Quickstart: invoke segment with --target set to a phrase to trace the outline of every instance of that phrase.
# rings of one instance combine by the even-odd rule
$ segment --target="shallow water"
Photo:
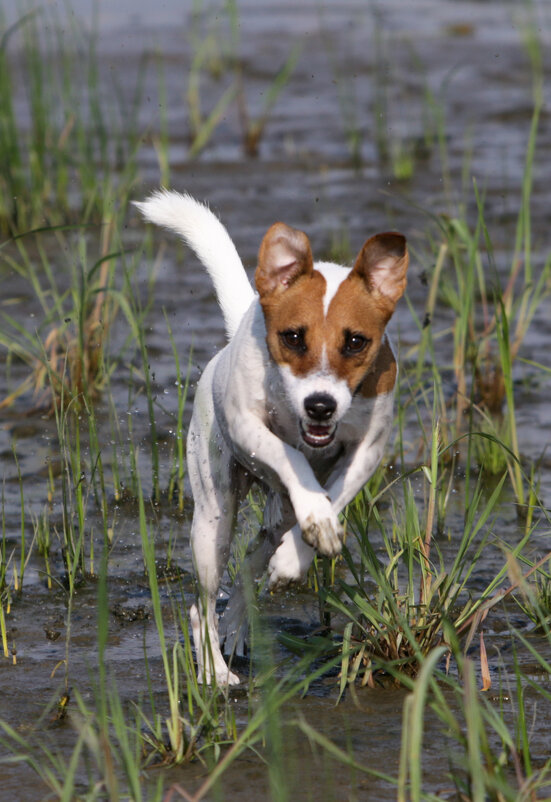
[[[344,237],[353,255],[373,232],[394,228],[407,234],[413,256],[408,292],[410,306],[422,319],[427,291],[422,274],[432,266],[426,236],[430,215],[453,214],[460,197],[467,197],[470,219],[477,219],[473,192],[460,192],[464,169],[485,193],[486,215],[498,268],[507,272],[513,247],[532,108],[532,77],[522,38],[528,7],[517,3],[426,0],[369,4],[356,0],[334,3],[239,2],[239,52],[250,115],[259,114],[268,84],[296,41],[302,46],[299,63],[270,116],[256,159],[244,156],[238,116],[233,109],[221,121],[203,155],[190,163],[185,91],[192,51],[189,6],[176,1],[149,4],[140,2],[99,4],[99,45],[103,80],[107,88],[114,75],[121,87],[134,87],[142,53],[161,53],[166,87],[172,185],[207,201],[221,215],[251,273],[261,236],[279,218],[308,232],[317,258],[326,256],[335,238]],[[78,589],[67,635],[65,591],[45,588],[42,561],[35,552],[27,566],[24,595],[15,599],[8,620],[10,644],[15,644],[17,664],[1,659],[0,715],[24,733],[61,686],[67,637],[70,643],[70,676],[89,702],[96,659],[96,585],[90,581]],[[191,255],[170,239],[156,268],[153,308],[147,319],[147,340],[160,407],[157,411],[162,475],[167,482],[177,400],[174,362],[167,336],[166,312],[183,364],[193,344],[192,384],[225,337],[210,285]],[[146,687],[145,648],[156,693],[162,691],[159,650],[143,568],[136,509],[112,500],[114,546],[109,560],[111,621],[106,659],[125,700],[140,698]],[[349,697],[338,708],[332,680],[291,705],[288,718],[302,716],[360,762],[396,775],[399,755],[403,691],[360,690],[358,706]],[[47,464],[59,465],[55,424],[48,416],[25,416],[32,401],[29,396],[1,415],[0,454],[7,549],[19,548],[21,521],[20,472],[22,476],[28,527],[47,502]],[[290,776],[298,777],[293,799],[395,799],[395,790],[380,780],[353,773],[309,746],[293,730],[285,744]],[[517,362],[515,378],[521,452],[530,460],[542,458],[541,494],[549,505],[551,487],[546,452],[551,436],[547,377],[528,363]],[[531,209],[534,265],[541,266],[548,254],[549,166],[551,154],[551,119],[546,107],[540,122]],[[140,155],[141,182],[134,193],[138,200],[159,183],[159,169],[151,134],[158,129],[157,74],[149,69],[139,120],[147,134]],[[155,526],[159,554],[175,541],[175,560],[184,571],[181,586],[188,599],[191,595],[188,500],[184,517],[173,515],[171,504],[160,505]],[[295,591],[264,602],[263,616],[273,630],[316,626],[317,604],[312,593]],[[252,753],[224,775],[223,798],[258,799],[270,795],[266,768]],[[434,722],[427,729],[423,759],[428,790],[452,798],[441,726]],[[5,266],[1,268],[2,304],[30,330],[40,313],[27,285]],[[548,298],[537,312],[520,356],[548,366],[551,318]],[[496,686],[505,683],[513,662],[507,636],[498,629],[502,612],[487,624],[486,642]],[[140,446],[140,472],[147,492],[149,427],[144,395],[137,379],[130,410],[134,442]],[[382,118],[388,144],[414,154],[413,176],[407,181],[397,180],[377,150],[376,127]],[[2,767],[4,798],[41,799],[45,793],[26,769]],[[408,375],[407,351],[419,341],[419,331],[404,301],[391,325],[403,356],[402,374]],[[430,103],[435,103],[445,119],[447,187],[437,145],[427,151],[423,145]],[[512,498],[504,498],[494,532],[511,544],[521,538]],[[122,431],[128,421],[128,371],[121,368],[110,383]],[[550,756],[550,713],[540,709],[533,738],[535,761]],[[483,586],[503,564],[499,545],[486,550],[471,587]],[[532,6],[544,53],[551,40],[551,9],[543,1]],[[205,771],[194,764],[172,772],[168,781],[192,789]],[[109,411],[99,406],[100,429],[106,469],[112,460]],[[454,556],[453,527],[462,528],[460,503],[446,521],[451,534],[439,543],[444,556]],[[144,225],[131,211],[123,237],[128,248],[140,243]],[[227,78],[204,78],[205,109],[219,97]],[[75,739],[70,727],[55,730],[56,748],[68,752]],[[360,166],[355,166],[346,140],[351,129],[360,133]],[[453,335],[445,334],[437,341],[442,364],[450,365]],[[533,537],[531,556],[540,556],[550,547],[547,530]],[[452,321],[448,307],[439,307],[432,326],[444,333]],[[229,35],[222,16],[212,12],[209,25],[226,43]],[[122,324],[111,333],[112,350],[121,349],[126,333]],[[10,367],[10,388],[26,375],[24,365]],[[245,719],[248,700],[238,693],[235,716]],[[166,615],[179,592],[162,590]],[[89,20],[90,3],[73,3],[76,13]],[[150,267],[145,261],[136,281],[145,287]],[[89,523],[100,540],[101,521],[90,512]],[[407,427],[413,445],[419,438],[413,416]],[[51,558],[60,580],[62,573],[59,551]],[[508,622],[527,627],[511,607]],[[550,660],[551,648],[538,640],[538,649]],[[60,509],[50,512],[53,527],[60,525]],[[8,1],[4,8],[9,20],[17,5]],[[518,658],[529,668],[533,660],[522,652]],[[8,386],[2,370],[0,398]],[[312,752],[306,767],[300,758]]]

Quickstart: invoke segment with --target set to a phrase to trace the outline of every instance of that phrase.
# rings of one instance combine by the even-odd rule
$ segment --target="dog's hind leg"
[[[191,530],[191,542],[194,565],[198,582],[198,602],[189,609],[198,668],[199,680],[210,684],[214,677],[218,684],[229,685],[239,683],[239,677],[230,671],[220,650],[216,609],[216,599],[222,575],[228,559],[237,506],[236,465],[218,429],[208,393],[203,393],[200,382],[196,395],[196,400],[188,437],[188,471],[194,498],[194,512]]]
[[[295,520],[293,508],[288,498],[274,491],[268,491],[263,518],[263,525],[254,541],[250,544],[243,564],[232,588],[229,600],[220,621],[221,639],[224,645],[225,655],[236,654],[241,656],[245,654],[248,638],[248,623],[247,608],[251,594],[247,591],[255,592],[256,584],[262,579],[270,559],[280,544],[281,538]]]
[[[220,620],[220,638],[224,653],[229,656],[234,654],[238,656],[245,656],[248,645],[248,618],[247,611],[250,604],[254,602],[257,581],[262,577],[274,549],[270,542],[265,529],[262,527],[256,538],[250,543],[242,565],[231,589],[228,601]]]
[[[239,682],[239,678],[229,670],[220,650],[216,609],[216,599],[221,578],[227,562],[231,537],[230,533],[234,522],[235,512],[235,501],[230,493],[224,492],[223,488],[210,487],[200,501],[196,500],[191,532],[191,539],[194,563],[198,584],[198,602],[189,610],[195,647],[199,678],[207,684],[212,682],[213,676],[218,684],[235,684]]]

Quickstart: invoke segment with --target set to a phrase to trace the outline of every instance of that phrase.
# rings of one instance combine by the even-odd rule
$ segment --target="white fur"
[[[326,291],[323,299],[324,313],[327,314],[330,303],[338,290],[342,282],[349,274],[351,269],[333,263],[325,262],[316,262],[316,268],[324,277],[326,281]]]
[[[238,503],[243,499],[255,478],[270,488],[263,522],[269,536],[261,538],[250,557],[250,572],[255,577],[268,566],[270,588],[303,578],[316,550],[332,557],[341,550],[342,530],[338,516],[373,473],[381,458],[392,423],[393,392],[370,399],[351,394],[344,381],[334,378],[326,365],[299,380],[272,361],[266,343],[266,327],[259,299],[255,297],[233,244],[220,222],[206,207],[187,196],[161,191],[137,206],[147,219],[178,232],[198,254],[212,277],[231,341],[207,366],[197,386],[187,445],[188,471],[195,503],[191,534],[192,550],[199,586],[199,602],[190,612],[199,671],[205,681],[234,685],[240,680],[227,666],[220,649],[215,603],[221,578],[227,562]],[[329,393],[337,399],[336,430],[333,442],[325,448],[310,448],[300,436],[300,420],[306,395],[321,392]],[[245,607],[239,582],[222,621],[226,631],[226,648],[241,647],[240,623]],[[348,271],[333,264],[314,264],[327,277],[326,309]]]
[[[289,366],[281,366],[280,371],[286,396],[291,404],[297,419],[302,419],[306,420],[307,416],[304,407],[304,399],[314,393],[326,393],[332,396],[337,402],[337,409],[335,413],[335,419],[340,420],[349,408],[352,400],[352,394],[347,384],[343,379],[339,379],[329,372],[322,363],[321,370],[314,370],[308,375],[303,377],[294,375]]]

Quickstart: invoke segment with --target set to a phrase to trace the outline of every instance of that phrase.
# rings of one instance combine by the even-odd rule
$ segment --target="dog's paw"
[[[194,603],[191,607],[189,612],[196,654],[197,668],[197,678],[200,683],[208,685],[215,684],[222,687],[236,685],[240,683],[238,675],[231,671],[225,661],[220,650],[217,631],[215,626],[211,626],[211,632],[207,634],[204,623],[197,607]]]
[[[330,557],[334,557],[340,553],[342,547],[343,529],[333,509],[329,498],[320,495],[317,500],[315,509],[299,521],[304,541],[321,554]]]
[[[270,591],[282,590],[290,584],[299,583],[304,580],[304,576],[302,572],[300,562],[294,559],[289,560],[287,555],[281,555],[279,548],[274,554],[269,563],[268,568],[268,586]]]
[[[268,567],[268,584],[270,591],[283,589],[290,584],[304,581],[314,555],[313,549],[304,542],[299,526],[285,533],[279,546],[271,558]]]
[[[218,686],[225,686],[223,685],[231,686],[240,685],[240,679],[238,675],[228,669],[220,678],[217,674],[216,681]]]
[[[200,684],[211,686],[214,685],[222,688],[228,686],[240,685],[240,677],[229,669],[225,662],[224,663],[212,668],[206,665],[200,665],[198,662],[197,679]]]

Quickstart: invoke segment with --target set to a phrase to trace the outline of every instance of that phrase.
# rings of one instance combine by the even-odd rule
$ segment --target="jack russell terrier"
[[[393,420],[393,397],[397,374],[396,358],[384,329],[405,289],[408,256],[405,237],[397,233],[379,233],[365,242],[352,268],[326,262],[314,262],[307,235],[278,221],[269,228],[260,245],[254,292],[229,234],[213,212],[190,196],[170,191],[159,191],[137,206],[147,220],[178,233],[202,261],[212,281],[224,318],[229,343],[208,363],[198,384],[187,441],[187,467],[194,500],[191,544],[200,593],[190,615],[199,673],[203,681],[229,685],[240,682],[222,657],[215,606],[221,578],[227,563],[238,507],[255,479],[268,490],[260,539],[249,560],[248,570],[257,577],[267,568],[270,589],[303,579],[316,551],[332,558],[341,551],[342,529],[338,516],[371,477],[380,462]],[[222,618],[226,651],[243,651],[241,624],[246,605],[239,580]]]

